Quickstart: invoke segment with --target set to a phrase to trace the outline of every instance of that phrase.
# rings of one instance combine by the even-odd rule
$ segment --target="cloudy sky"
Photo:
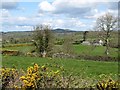
[[[0,21],[0,25],[2,25],[2,28],[1,26],[0,30],[5,31],[29,31],[33,30],[33,26],[41,24],[44,24],[49,25],[53,28],[59,28],[75,30],[79,31],[82,30],[90,30],[94,27],[96,19],[107,12],[109,12],[115,15],[116,16],[118,12],[118,0],[99,0],[99,2],[96,1],[98,0],[35,0],[37,1],[33,0],[2,0],[2,8],[0,8],[1,14]]]

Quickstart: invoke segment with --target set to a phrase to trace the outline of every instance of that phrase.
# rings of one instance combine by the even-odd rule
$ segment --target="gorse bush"
[[[19,72],[14,68],[2,68],[0,69],[1,75],[0,75],[2,83],[2,87],[5,88],[5,87],[8,88],[12,88],[16,87],[16,85],[19,81],[18,82],[19,77],[18,79],[19,75]]]
[[[37,85],[37,82],[40,78],[38,68],[39,68],[37,64],[35,64],[34,67],[30,67],[27,69],[27,73],[24,74],[26,75],[21,76],[20,79],[23,83],[22,87],[29,88],[37,88],[36,83]]]
[[[57,64],[53,65],[49,64],[46,64],[42,66],[38,66],[38,64],[34,64],[33,66],[28,67],[26,71],[22,70],[18,70],[15,68],[2,68],[0,69],[1,75],[2,84],[2,88],[16,88],[33,89],[38,88],[36,89],[45,88],[93,88],[91,89],[96,88],[100,90],[112,90],[113,88],[117,90],[119,86],[120,85],[118,81],[113,81],[115,80],[110,79],[103,81],[99,81],[97,82],[99,83],[93,82],[98,80],[93,80],[90,78],[86,78],[86,79],[82,77],[76,76],[76,77],[71,75],[73,74],[68,75],[64,75],[66,74],[66,70],[61,66],[60,66]]]
[[[108,81],[102,80],[104,81],[99,81],[97,85],[96,85],[99,90],[118,90],[120,88],[120,84],[119,81],[115,81],[111,79],[106,80]]]

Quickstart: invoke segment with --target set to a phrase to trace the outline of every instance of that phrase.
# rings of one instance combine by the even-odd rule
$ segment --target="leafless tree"
[[[104,32],[104,35],[102,35],[105,41],[106,51],[105,49],[105,54],[108,55],[109,53],[108,49],[109,51],[108,47],[109,49],[109,39],[112,31],[116,29],[117,27],[117,18],[110,13],[109,12],[99,17],[96,22],[96,29],[100,31]]]

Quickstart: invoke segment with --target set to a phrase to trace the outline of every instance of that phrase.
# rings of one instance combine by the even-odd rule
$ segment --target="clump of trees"
[[[51,30],[52,30],[50,26],[46,25],[37,25],[39,26],[35,26],[34,29],[34,33],[33,37],[34,35],[33,40],[34,38],[33,42],[35,46],[36,51],[38,52],[40,56],[45,57],[47,54],[47,56],[51,56],[53,49],[53,35]]]
[[[109,44],[111,33],[111,32],[117,28],[117,18],[110,13],[107,13],[103,15],[98,18],[96,22],[96,29],[103,32],[102,38],[103,36],[104,39],[106,48],[105,53],[107,56],[109,53]]]

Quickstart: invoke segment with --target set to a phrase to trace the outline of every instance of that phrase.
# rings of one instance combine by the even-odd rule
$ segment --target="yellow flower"
[[[44,64],[41,68],[43,68],[41,69],[45,68],[45,66]]]
[[[105,89],[107,87],[107,83],[105,83],[104,86]]]
[[[58,69],[57,71],[53,73],[57,74],[59,73],[59,70]]]
[[[39,66],[36,64],[34,64],[34,70],[35,72],[38,71]]]
[[[27,76],[26,79],[29,80],[32,78],[29,76]]]
[[[29,67],[27,70],[28,74],[31,74],[33,70],[33,67]]]
[[[24,84],[28,84],[29,82],[27,80],[23,80]]]
[[[29,85],[29,87],[34,85],[30,82],[30,83],[27,84],[28,87]]]
[[[35,79],[33,75],[31,78],[31,81],[35,81]]]
[[[20,79],[23,80],[27,77],[24,76],[21,76]]]
[[[31,75],[35,78],[37,77],[36,73],[35,72],[34,74]]]

